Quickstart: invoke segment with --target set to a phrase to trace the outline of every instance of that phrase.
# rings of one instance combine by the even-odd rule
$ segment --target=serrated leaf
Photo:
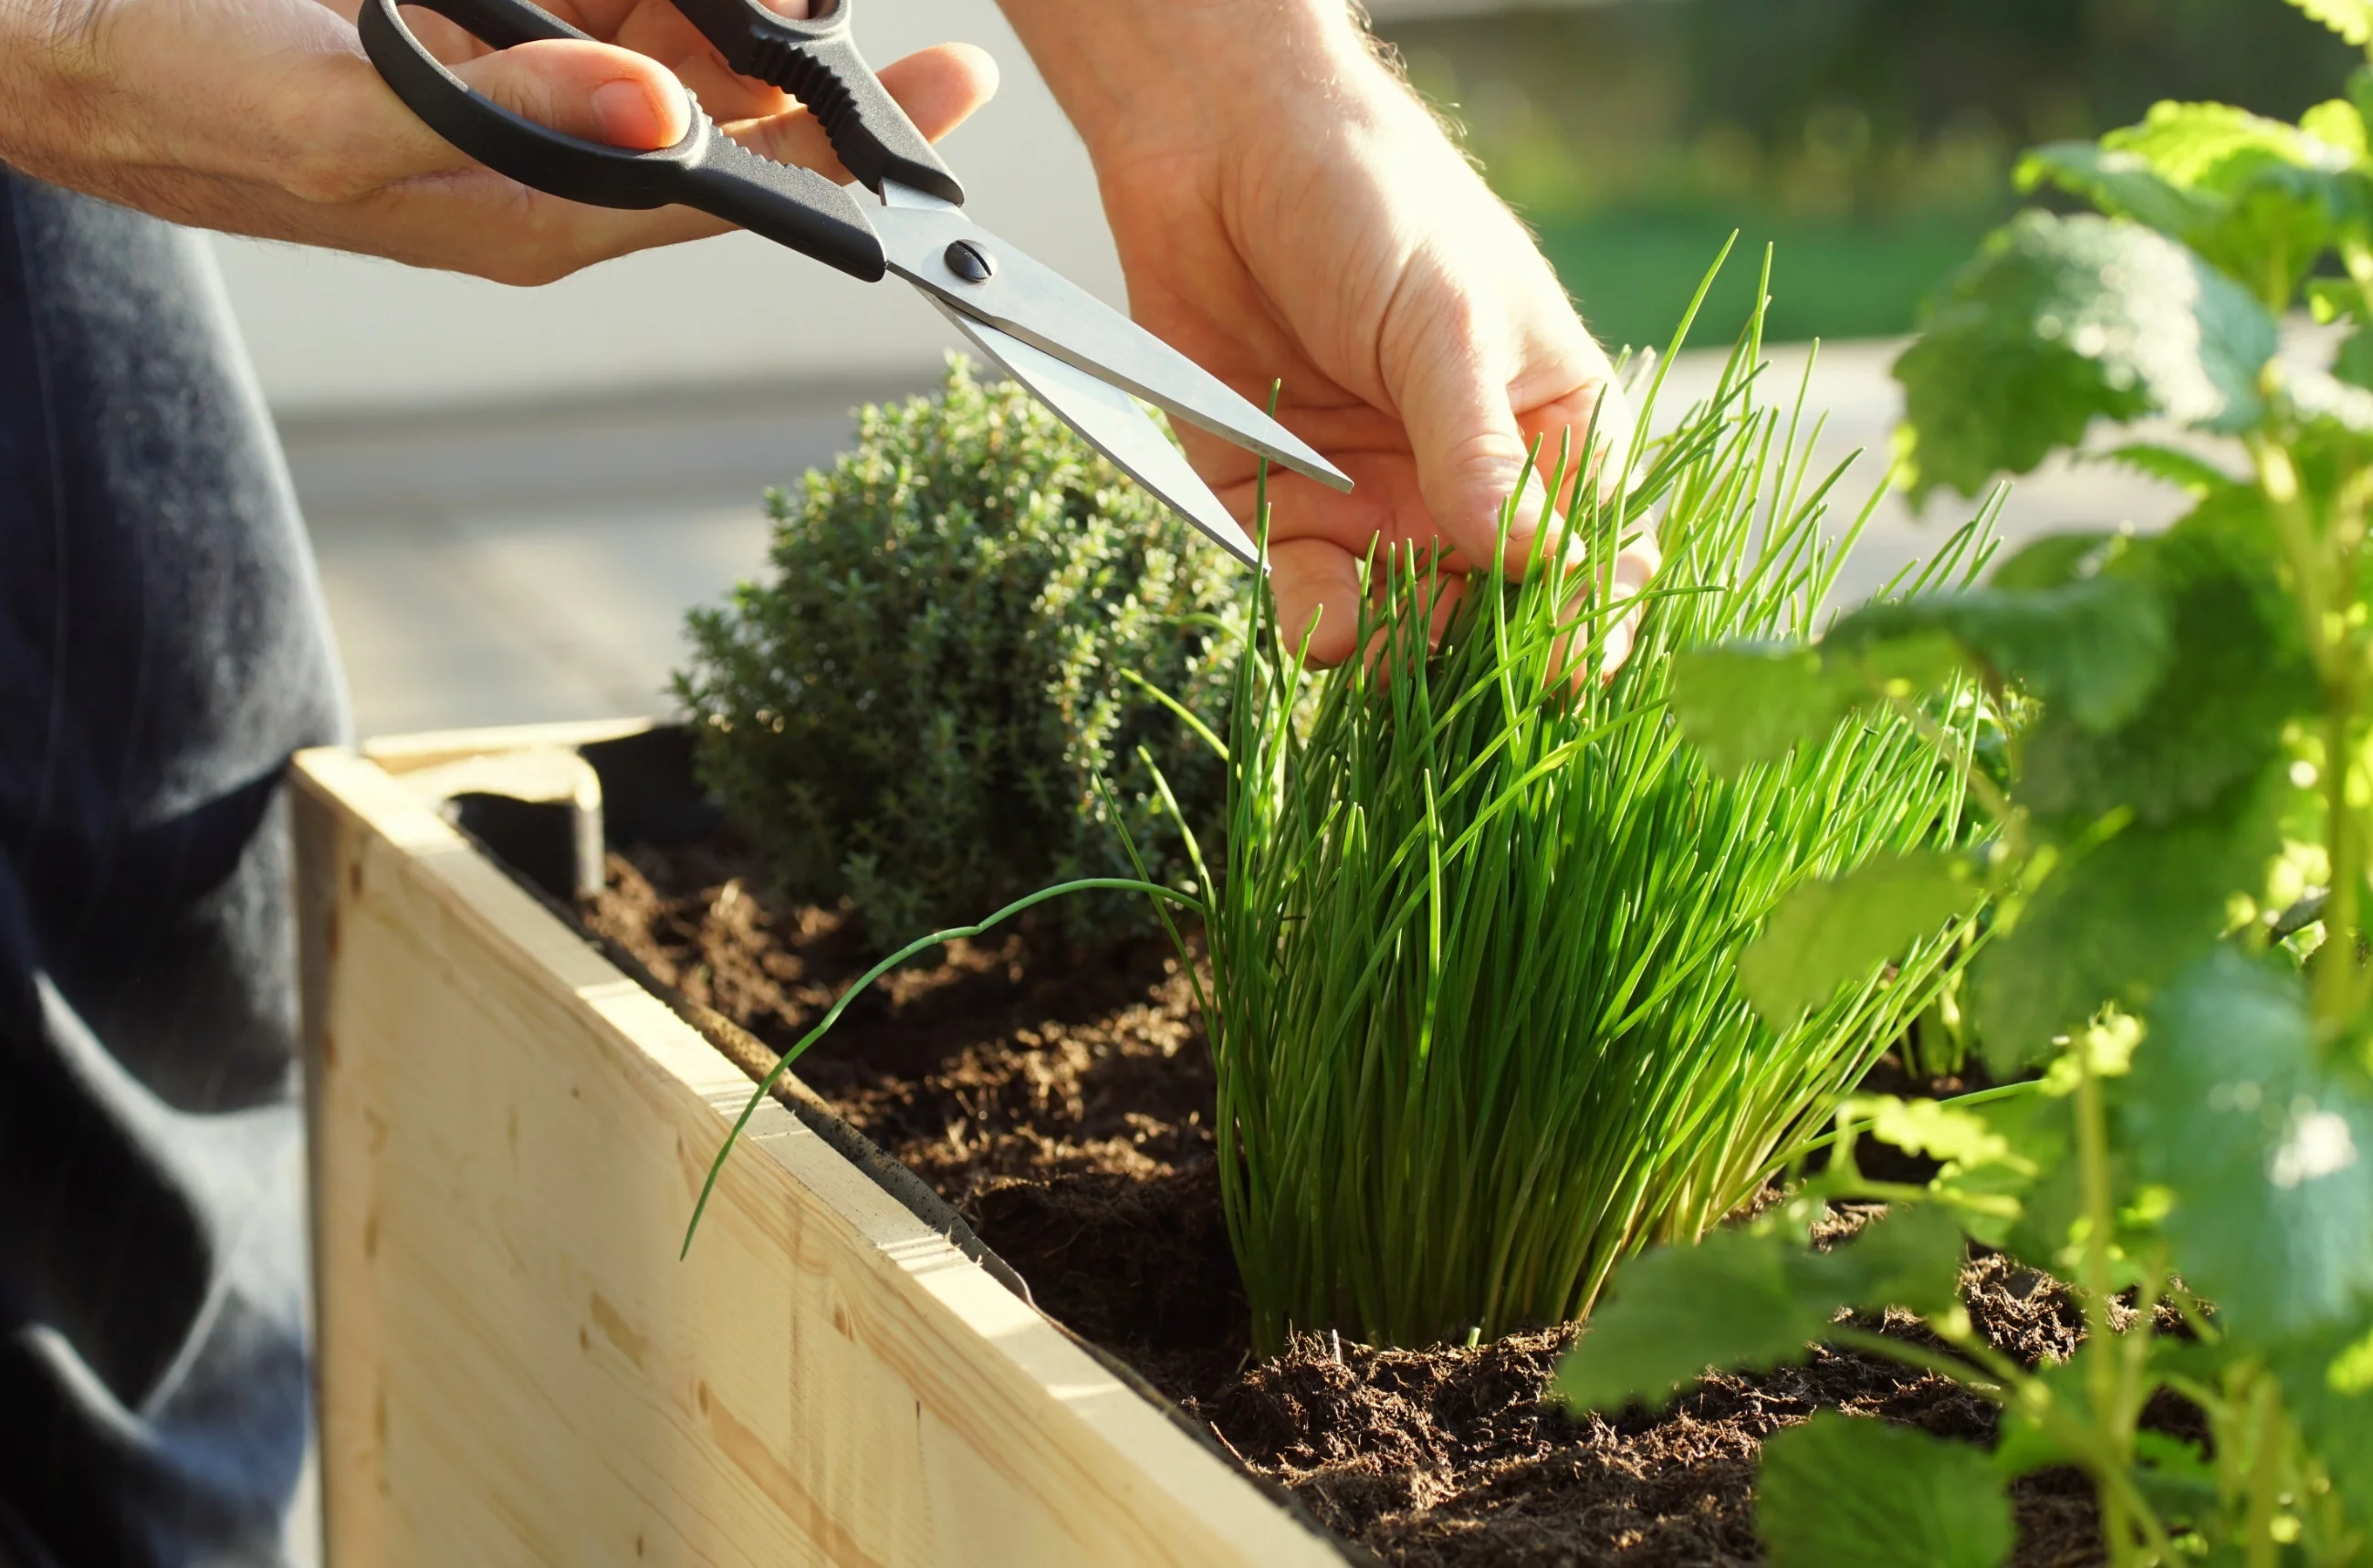
[[[2010,1501],[1983,1450],[1874,1418],[1856,1418],[1824,1410],[1806,1422],[1767,1438],[1757,1492],[1758,1528],[1772,1568],[1993,1568],[2006,1560],[2015,1539]]]
[[[2363,47],[2373,41],[2373,0],[2289,0],[2297,8],[2338,34],[2351,44]]]
[[[1998,472],[2028,473],[2054,450],[2078,443],[2095,418],[2131,419],[2155,414],[2205,429],[2247,429],[2263,415],[2256,378],[2276,347],[2275,321],[2250,293],[2175,241],[2137,225],[2098,217],[2028,213],[1990,237],[1982,252],[1926,307],[1924,333],[1898,361],[1894,371],[1905,389],[1909,439],[1903,461],[1915,500],[1944,484],[1972,496]]]
[[[1828,1000],[1843,983],[1865,981],[1876,968],[1976,907],[1982,895],[1962,863],[1938,853],[1878,855],[1840,878],[1809,880],[1790,890],[1774,907],[1762,930],[1738,956],[1738,975],[1742,989],[1758,1013],[1776,1028],[1790,1025],[1808,1009]]]
[[[2168,184],[2182,191],[2233,192],[2266,163],[2335,170],[2345,167],[2344,155],[2297,126],[2224,103],[2162,101],[2154,105],[2140,123],[2110,132],[2100,139],[2104,148],[2135,156]]]
[[[1946,635],[2000,678],[2016,681],[2087,731],[2109,730],[2130,716],[2157,685],[2169,653],[2166,614],[2148,585],[2127,578],[2098,576],[2024,592],[1988,589],[1867,606],[1841,619],[1824,640],[1824,651],[1870,642],[1896,643],[1923,632]]]
[[[2191,960],[2209,949],[2222,930],[2230,895],[2257,885],[2266,861],[2281,848],[2276,826],[2284,778],[2272,773],[2237,786],[2207,810],[2159,825],[2136,822],[2050,876],[2020,914],[2014,929],[1996,935],[1974,964],[1970,989],[1981,1047],[1996,1077],[2008,1078],[2044,1057],[2052,1038],[2082,1024],[2108,1001],[2138,1008]]]
[[[2285,1337],[2355,1319],[2373,1292],[2373,1100],[2361,1079],[2327,1074],[2315,1047],[2301,977],[2221,948],[2187,969],[2151,1009],[2148,1035],[2122,1087],[2121,1129],[2139,1176],[2171,1189],[2175,1203],[2165,1223],[2178,1273],[2213,1301],[2239,1333]]]
[[[2154,443],[2127,443],[2100,454],[2098,461],[2118,464],[2143,475],[2168,483],[2201,497],[2233,487],[2238,482],[2213,464],[2191,453]]]
[[[1853,1095],[1840,1105],[1839,1120],[1864,1123],[1868,1136],[1906,1153],[1967,1166],[2001,1162],[2013,1156],[2013,1145],[1997,1126],[1974,1109],[1931,1098],[1907,1099],[1890,1095]]]
[[[1560,1366],[1554,1391],[1576,1410],[1615,1410],[1635,1399],[1658,1403],[1710,1368],[1759,1370],[1800,1361],[1842,1307],[1900,1305],[1925,1312],[1951,1305],[1962,1253],[1961,1235],[1947,1215],[1918,1209],[1875,1223],[1855,1240],[1818,1254],[1800,1236],[1771,1222],[1714,1232],[1694,1246],[1666,1246],[1619,1265],[1588,1329]]]

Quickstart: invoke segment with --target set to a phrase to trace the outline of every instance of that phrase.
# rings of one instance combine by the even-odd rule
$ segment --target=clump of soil
[[[1311,1336],[1257,1363],[1222,1216],[1209,1116],[1214,1088],[1187,975],[1165,943],[1143,942],[1090,957],[1065,952],[1028,930],[918,961],[861,998],[796,1070],[835,1109],[940,1192],[1029,1283],[1039,1305],[1081,1336],[1122,1356],[1196,1417],[1250,1470],[1285,1485],[1324,1526],[1386,1561],[1413,1567],[1603,1563],[1654,1568],[1759,1562],[1749,1495],[1761,1439],[1824,1406],[1901,1420],[1943,1435],[1990,1441],[1993,1409],[1943,1379],[1829,1347],[1770,1375],[1713,1378],[1664,1411],[1572,1418],[1543,1396],[1572,1328],[1518,1335],[1475,1347],[1397,1352]],[[777,903],[746,848],[726,841],[611,856],[608,889],[581,908],[583,921],[696,1002],[725,1014],[778,1051],[793,1043],[869,961],[843,915]],[[1996,1346],[2029,1363],[2069,1353],[2082,1329],[2076,1307],[2055,1280],[1989,1257],[1963,1276],[1973,1320]],[[2021,1568],[2070,1568],[2101,1560],[2090,1488],[2070,1472],[2026,1478],[2016,1492]],[[1893,1319],[1866,1326],[1917,1337],[1915,1322]]]

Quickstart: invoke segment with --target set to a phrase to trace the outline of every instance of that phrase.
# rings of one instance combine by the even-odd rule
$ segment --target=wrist
[[[1239,134],[1289,135],[1320,124],[1344,132],[1412,116],[1431,125],[1425,111],[1377,53],[1346,0],[1000,0],[1004,9],[1099,166],[1127,161],[1132,146],[1164,149],[1225,141]]]

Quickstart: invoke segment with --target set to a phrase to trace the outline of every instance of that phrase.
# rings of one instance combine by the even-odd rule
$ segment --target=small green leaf
[[[1928,1317],[1947,1313],[1957,1306],[1959,1274],[1966,1249],[1961,1226],[1942,1205],[1897,1205],[1891,1213],[1865,1227],[1858,1235],[1823,1254],[1802,1259],[1808,1279],[1827,1281],[1841,1305],[1870,1310],[1897,1306]]]
[[[2011,1156],[2012,1145],[2000,1128],[1980,1112],[1934,1098],[1907,1099],[1891,1095],[1854,1095],[1840,1105],[1839,1120],[1862,1123],[1870,1137],[1911,1154],[1968,1165],[1998,1162]]]
[[[2270,1336],[2298,1334],[2355,1317],[2373,1291],[2373,1100],[2360,1076],[2326,1073],[2311,1035],[2301,977],[2221,948],[2190,968],[2161,996],[2124,1089],[2122,1130],[2139,1176],[2171,1189],[2176,1202],[2166,1222],[2177,1272],[2215,1303],[2238,1330]]]
[[[1776,761],[1796,744],[1826,735],[1864,695],[1824,665],[1818,654],[1810,649],[1734,646],[1680,652],[1673,660],[1673,707],[1684,736],[1702,753],[1709,767],[1728,778],[1756,764]]]
[[[1803,1358],[1807,1343],[1819,1337],[1841,1304],[1824,1291],[1806,1292],[1791,1264],[1806,1251],[1802,1241],[1771,1225],[1717,1230],[1694,1246],[1666,1246],[1621,1264],[1611,1278],[1609,1293],[1558,1373],[1554,1390],[1577,1410],[1615,1410],[1637,1398],[1657,1403],[1712,1367],[1771,1367]]]
[[[1919,1208],[1872,1224],[1862,1235],[1824,1254],[1811,1250],[1801,1235],[1771,1221],[1714,1232],[1697,1244],[1662,1246],[1619,1266],[1587,1330],[1560,1367],[1554,1391],[1577,1410],[1615,1410],[1635,1399],[1658,1403],[1710,1368],[1761,1370],[1799,1361],[1842,1308],[1901,1305],[1915,1311],[1941,1311],[1952,1304],[1963,1251],[1960,1232],[1941,1211]]]
[[[1882,964],[1900,957],[1912,944],[1974,909],[1982,895],[1961,861],[1934,852],[1877,856],[1840,878],[1809,880],[1790,890],[1776,905],[1759,934],[1742,951],[1737,964],[1741,987],[1759,1014],[1776,1028],[1794,1024],[1806,1011],[1829,1000],[1841,984],[1864,981]]]
[[[1975,1240],[2043,1268],[2054,1267],[2075,1214],[2069,1159],[2073,1134],[2066,1100],[2039,1085],[2034,1092],[1977,1104],[1869,1097],[1851,1100],[1840,1109],[1841,1117],[1876,1104],[1870,1131],[1880,1141],[1944,1162],[1928,1190],[1937,1208],[1951,1212],[1955,1223]]]
[[[1981,253],[1927,306],[1924,334],[1897,361],[1896,375],[1905,387],[1909,440],[1903,462],[1915,500],[1942,484],[1973,496],[1998,472],[2028,473],[2052,451],[2079,442],[2095,418],[2127,420],[2156,413],[2185,425],[2228,432],[2250,428],[2264,414],[2256,379],[2277,345],[2274,319],[2250,293],[2176,242],[2141,226],[2094,216],[2028,213],[1990,237]]]
[[[1993,1568],[2006,1560],[2016,1539],[2008,1497],[1985,1452],[1970,1445],[1939,1439],[1911,1427],[1826,1410],[1766,1440],[1758,1492],[1758,1526],[1772,1568]]]

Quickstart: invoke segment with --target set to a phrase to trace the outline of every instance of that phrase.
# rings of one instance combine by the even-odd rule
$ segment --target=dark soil
[[[1713,1377],[1663,1413],[1572,1418],[1542,1398],[1572,1328],[1519,1335],[1475,1347],[1380,1351],[1328,1337],[1302,1339],[1277,1359],[1254,1363],[1245,1333],[1245,1311],[1221,1216],[1208,1114],[1213,1085],[1186,976],[1166,944],[1145,942],[1089,958],[1036,946],[1027,934],[958,944],[935,966],[913,965],[861,999],[797,1068],[807,1085],[948,1199],[1028,1281],[1039,1305],[1079,1334],[1126,1359],[1207,1427],[1249,1469],[1286,1486],[1322,1524],[1390,1562],[1413,1565],[1709,1565],[1759,1562],[1749,1495],[1761,1438],[1824,1406],[1879,1415],[1959,1438],[1991,1439],[1993,1410],[1944,1380],[1835,1349],[1764,1377]],[[696,1003],[723,1013],[778,1050],[790,1045],[867,963],[839,914],[775,903],[748,852],[723,843],[611,857],[609,889],[583,907],[583,919]],[[2058,1282],[1997,1257],[1971,1263],[1963,1281],[1973,1318],[1996,1346],[2026,1362],[2067,1354],[2079,1335],[2078,1313]],[[2025,1479],[2017,1492],[2021,1568],[2061,1568],[2101,1561],[2089,1489],[2073,1473]],[[1917,1337],[1909,1319],[1869,1326]],[[1863,1222],[1848,1213],[1832,1222],[1841,1235]]]

